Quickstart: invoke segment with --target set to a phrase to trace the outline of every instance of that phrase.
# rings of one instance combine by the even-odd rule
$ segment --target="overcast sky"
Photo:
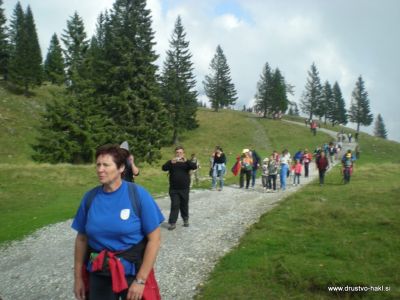
[[[400,99],[396,94],[400,81],[400,1],[392,0],[235,0],[148,0],[148,7],[152,10],[153,26],[157,44],[155,49],[160,56],[158,64],[162,65],[176,18],[180,15],[189,41],[200,95],[203,93],[202,81],[209,72],[209,65],[218,44],[222,47],[231,70],[232,78],[238,92],[239,100],[238,106],[251,106],[262,69],[267,61],[272,68],[279,67],[287,82],[295,86],[295,95],[290,99],[299,103],[311,64],[315,62],[320,74],[321,82],[339,83],[348,109],[351,101],[351,93],[360,74],[364,79],[374,117],[380,112],[388,130],[390,139],[400,140]],[[88,36],[93,34],[97,17],[100,12],[112,7],[114,0],[20,0],[24,10],[29,4],[33,12],[44,57],[46,56],[51,36],[55,31],[59,37],[66,27],[66,23],[75,11],[83,18]],[[18,0],[5,0],[3,6],[9,19]],[[373,124],[368,128],[361,129],[372,133]]]

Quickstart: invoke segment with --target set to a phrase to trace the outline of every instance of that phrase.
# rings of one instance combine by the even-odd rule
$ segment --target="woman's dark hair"
[[[110,155],[117,166],[117,168],[119,168],[125,164],[125,162],[129,155],[129,152],[124,149],[120,148],[121,147],[117,144],[105,144],[105,145],[98,147],[95,154],[96,160],[101,155]]]

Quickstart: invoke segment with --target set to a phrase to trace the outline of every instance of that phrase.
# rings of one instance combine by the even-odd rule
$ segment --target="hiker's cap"
[[[129,146],[127,141],[125,141],[121,143],[120,147],[121,149],[125,149],[125,150],[129,151]]]
[[[262,161],[264,162],[268,162],[269,160],[269,158],[266,158]]]
[[[243,148],[242,153],[247,153],[251,151],[248,149],[244,149]]]

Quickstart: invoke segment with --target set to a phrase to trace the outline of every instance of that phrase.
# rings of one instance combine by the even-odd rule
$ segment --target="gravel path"
[[[175,231],[168,231],[165,223],[161,226],[162,236],[162,245],[155,268],[163,300],[191,299],[196,293],[196,287],[205,280],[219,258],[235,246],[248,227],[258,221],[261,215],[272,209],[285,197],[300,189],[318,176],[313,163],[311,169],[311,176],[307,178],[301,177],[301,185],[296,187],[289,186],[285,192],[267,193],[261,188],[259,180],[255,189],[246,190],[240,189],[236,186],[225,187],[223,191],[198,190],[190,193],[191,226],[186,228],[179,222]],[[70,227],[71,220],[41,229],[34,234],[21,241],[15,242],[6,247],[0,248],[0,300],[37,299],[74,299],[72,290],[73,274],[73,249],[75,233]],[[156,199],[165,216],[169,216],[169,197]],[[355,146],[346,144],[344,149]]]

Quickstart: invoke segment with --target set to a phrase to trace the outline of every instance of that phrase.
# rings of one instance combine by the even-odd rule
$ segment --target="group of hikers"
[[[292,156],[286,148],[280,153],[275,150],[263,160],[254,149],[248,148],[243,149],[241,154],[237,156],[236,161],[231,170],[235,176],[239,175],[239,188],[243,188],[247,189],[255,187],[256,179],[259,169],[261,172],[261,183],[263,188],[268,192],[275,192],[278,190],[277,181],[279,181],[279,189],[285,192],[289,180],[292,180],[292,184],[295,186],[300,184],[300,179],[303,173],[306,179],[310,173],[310,162],[315,161],[317,169],[319,173],[319,182],[321,186],[324,184],[325,173],[332,164],[339,159],[339,155],[342,149],[342,143],[329,142],[322,145],[311,152],[307,149],[300,149]],[[226,170],[226,157],[220,146],[216,146],[215,150],[211,156],[210,163],[210,171],[209,175],[212,177],[212,190],[222,190],[224,183],[224,177]],[[343,168],[344,183],[349,183],[353,168],[356,157],[350,149],[340,158]],[[219,182],[218,188],[216,183]]]
[[[165,219],[157,203],[146,189],[134,183],[134,178],[139,175],[139,170],[136,166],[127,141],[120,145],[114,144],[103,145],[96,150],[96,171],[100,184],[87,192],[82,198],[71,227],[76,231],[74,261],[74,292],[77,299],[137,299],[161,299],[153,268],[161,242],[160,228]],[[304,176],[309,177],[309,164],[315,160],[319,172],[320,182],[323,186],[325,173],[331,163],[338,158],[341,148],[340,144],[331,142],[318,147],[312,154],[306,149],[297,151],[293,157],[286,148],[279,154],[276,150],[262,160],[253,147],[243,149],[232,169],[233,175],[239,175],[239,188],[255,188],[257,172],[261,170],[262,186],[266,191],[277,192],[277,180],[280,179],[280,190],[286,190],[288,178],[292,175],[294,185],[300,184],[300,178],[304,169]],[[184,147],[179,146],[175,148],[174,156],[162,165],[162,170],[169,173],[169,191],[171,206],[168,221],[168,230],[174,230],[180,213],[184,227],[189,227],[189,196],[191,176],[198,182],[199,162],[194,154],[186,160]],[[210,170],[209,174],[212,178],[212,189],[221,191],[224,186],[227,158],[221,147],[216,146],[210,158]],[[349,149],[342,157],[344,183],[349,183],[355,157]]]

